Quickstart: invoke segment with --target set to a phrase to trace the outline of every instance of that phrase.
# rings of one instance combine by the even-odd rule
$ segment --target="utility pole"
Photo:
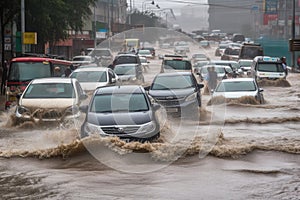
[[[21,0],[21,38],[22,54],[26,53],[25,52],[24,38],[25,28],[25,0]]]
[[[292,40],[296,39],[295,38],[295,0],[293,0],[292,5]],[[293,70],[294,70],[296,66],[295,65],[295,51],[292,51],[292,66]]]

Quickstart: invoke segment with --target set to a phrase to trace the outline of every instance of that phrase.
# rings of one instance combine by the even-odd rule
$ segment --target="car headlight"
[[[196,99],[197,97],[197,93],[194,93],[190,95],[184,100],[187,101],[192,101]]]
[[[136,77],[131,77],[131,81],[136,81],[137,80]]]
[[[31,115],[30,114],[30,110],[27,108],[23,106],[18,106],[17,108],[17,112],[22,115],[25,114]]]
[[[100,126],[96,125],[86,122],[84,125],[84,131],[87,135],[98,134],[104,134],[104,133],[101,128]]]
[[[156,128],[156,124],[152,121],[150,122],[145,124],[140,127],[136,133],[137,134],[148,133],[153,132]]]

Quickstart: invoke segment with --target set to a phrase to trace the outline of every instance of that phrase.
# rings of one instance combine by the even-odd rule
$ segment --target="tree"
[[[26,2],[26,31],[31,32],[38,32],[38,50],[42,52],[45,45],[48,41],[51,47],[57,42],[65,39],[69,37],[68,31],[71,30],[77,31],[81,31],[84,24],[84,20],[88,18],[92,13],[90,8],[94,6],[97,0],[31,0]]]
[[[5,43],[4,33],[6,26],[10,24],[19,13],[20,11],[20,0],[1,0],[0,3],[0,26],[1,34],[0,32],[1,44],[1,54],[2,52],[1,60],[2,66],[4,65],[5,55],[4,53],[5,51],[4,45]]]

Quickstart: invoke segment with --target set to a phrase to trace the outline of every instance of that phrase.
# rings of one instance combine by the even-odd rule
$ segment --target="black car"
[[[127,141],[150,141],[156,139],[160,136],[160,124],[156,117],[155,112],[160,108],[160,104],[152,103],[149,98],[143,87],[132,85],[124,85],[120,86],[99,87],[94,93],[88,106],[83,106],[80,108],[86,112],[86,117],[81,129],[81,137],[85,137],[94,134],[98,134],[101,136],[116,136]]]
[[[130,54],[120,53],[122,54],[118,54],[113,61],[113,62],[109,67],[109,68],[114,69],[115,66],[121,64],[132,64],[132,63],[140,65],[142,68],[142,66],[139,56],[135,54]]]
[[[192,72],[174,72],[172,73],[163,73],[156,75],[150,87],[145,89],[149,90],[148,91],[150,96],[158,103],[165,107],[167,113],[174,115],[179,115],[183,117],[187,116],[188,117],[195,117],[195,115],[198,115],[198,108],[201,107],[201,93],[200,89],[204,87],[204,85],[198,83],[195,77]]]

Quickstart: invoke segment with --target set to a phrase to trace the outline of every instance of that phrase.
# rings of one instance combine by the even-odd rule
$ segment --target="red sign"
[[[278,15],[276,14],[264,14],[263,26],[264,25],[268,25],[270,21],[277,21],[278,19]]]

